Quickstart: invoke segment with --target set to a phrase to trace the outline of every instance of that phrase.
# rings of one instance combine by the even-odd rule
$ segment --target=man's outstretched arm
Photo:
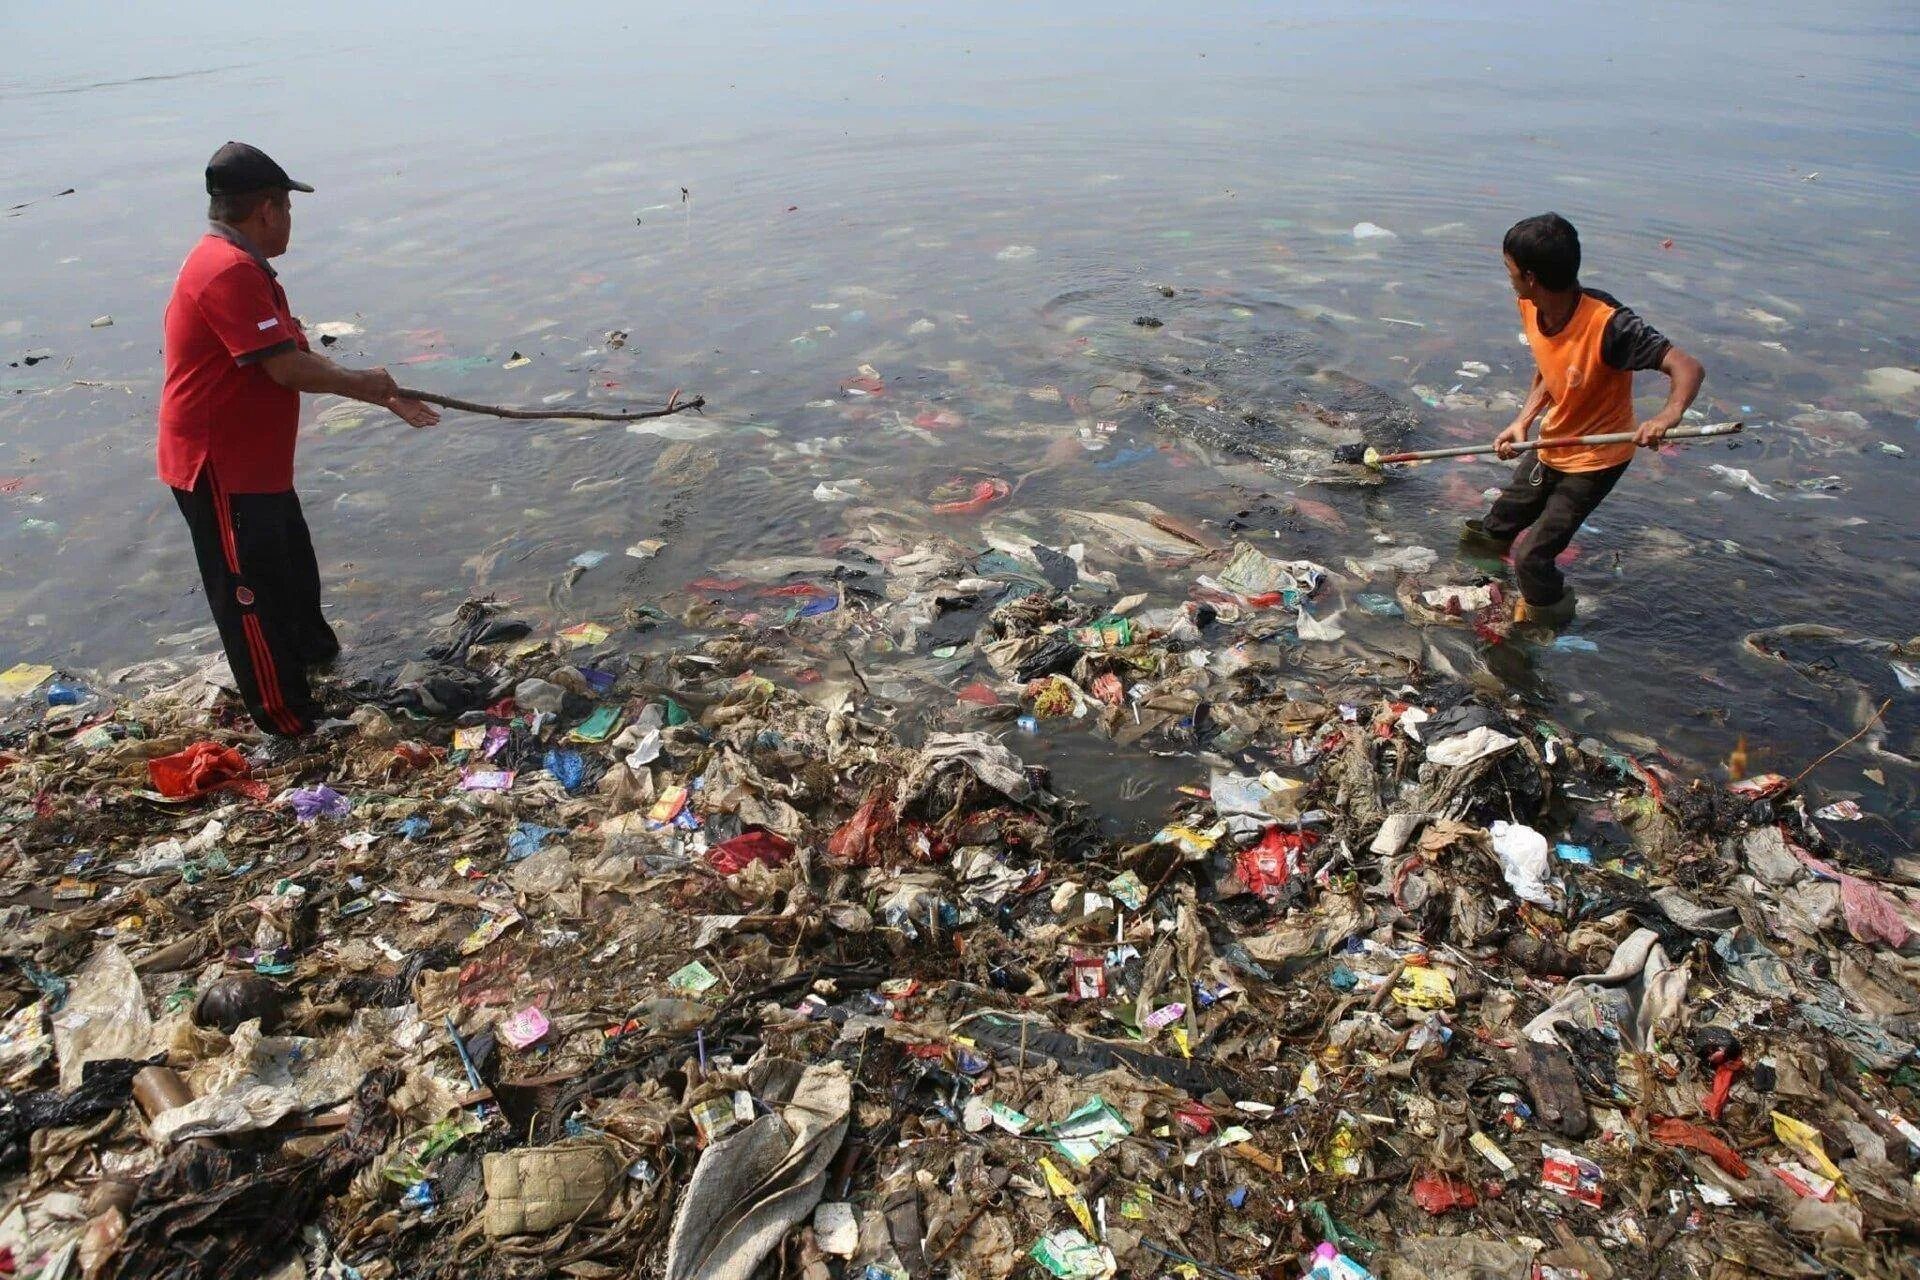
[[[440,420],[438,411],[421,401],[403,396],[390,374],[383,367],[361,370],[347,369],[322,356],[298,349],[281,352],[261,359],[259,365],[277,385],[299,392],[338,395],[386,408],[416,428],[435,425]]]
[[[1656,414],[1639,425],[1636,435],[1636,445],[1648,448],[1656,447],[1667,432],[1681,421],[1686,409],[1691,406],[1703,383],[1705,371],[1701,362],[1677,346],[1670,345],[1657,368],[1670,379],[1670,390],[1666,403]]]

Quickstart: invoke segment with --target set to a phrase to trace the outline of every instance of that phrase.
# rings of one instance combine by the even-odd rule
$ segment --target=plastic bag
[[[840,826],[829,839],[827,851],[831,857],[845,863],[861,865],[875,865],[882,857],[882,846],[891,840],[897,826],[897,818],[892,805],[876,790],[869,793],[853,816]]]
[[[771,867],[777,867],[785,863],[795,852],[795,844],[779,835],[761,828],[754,828],[709,849],[706,856],[709,863],[723,875],[734,875],[755,863],[763,863]]]
[[[351,810],[351,803],[345,796],[323,783],[310,787],[293,789],[287,793],[286,798],[301,822],[313,821],[321,817],[339,819],[347,817]]]
[[[539,851],[547,837],[562,832],[564,828],[549,827],[535,823],[523,821],[517,824],[515,831],[509,836],[506,860],[509,864],[523,861]]]
[[[1341,640],[1346,634],[1344,628],[1340,626],[1338,620],[1345,610],[1338,610],[1324,618],[1316,619],[1302,606],[1296,610],[1296,631],[1301,640],[1312,642],[1331,642]]]
[[[576,793],[594,784],[607,772],[608,762],[598,758],[590,759],[575,751],[551,747],[543,756],[543,768],[569,793]]]
[[[1084,650],[1064,630],[1050,636],[1016,665],[1014,672],[1017,679],[1024,683],[1049,675],[1067,672],[1083,657]]]
[[[108,944],[97,951],[72,979],[67,1004],[51,1021],[61,1088],[71,1090],[82,1084],[84,1064],[96,1060],[145,1058],[151,1037],[152,1025],[143,989],[131,962],[119,946]]]
[[[250,766],[238,750],[210,741],[201,741],[175,754],[148,760],[148,775],[155,789],[168,798],[194,798],[224,789],[238,789],[255,794],[255,799],[263,799],[267,791],[263,784],[250,783]]]
[[[1006,480],[995,477],[977,481],[971,486],[967,497],[958,500],[939,502],[932,506],[933,513],[946,515],[978,512],[1009,496],[1012,488]]]
[[[1515,745],[1518,740],[1489,726],[1482,726],[1429,745],[1426,755],[1428,760],[1443,767],[1460,767],[1499,753]]]
[[[41,1128],[72,1126],[102,1116],[124,1105],[130,1094],[132,1078],[149,1064],[137,1059],[95,1059],[84,1064],[79,1085],[70,1091],[47,1090],[14,1095],[0,1089],[0,1169],[11,1169],[25,1163],[30,1153],[29,1138]]]
[[[1238,854],[1236,869],[1238,877],[1250,892],[1263,896],[1278,893],[1293,876],[1304,873],[1305,867],[1303,853],[1318,841],[1317,833],[1307,831],[1290,831],[1275,825],[1266,829],[1258,843]]]
[[[1507,883],[1517,896],[1536,905],[1553,908],[1556,902],[1546,883],[1549,864],[1547,842],[1544,836],[1524,824],[1495,821],[1490,829],[1495,852],[1499,856]]]

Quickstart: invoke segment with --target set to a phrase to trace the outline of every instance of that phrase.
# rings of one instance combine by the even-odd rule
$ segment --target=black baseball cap
[[[229,141],[215,152],[206,166],[206,190],[211,195],[240,195],[263,190],[286,190],[312,193],[315,188],[290,178],[282,168],[261,150],[245,143]]]

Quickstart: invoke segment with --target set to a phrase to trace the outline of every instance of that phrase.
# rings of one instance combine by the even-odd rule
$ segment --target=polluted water
[[[330,716],[298,749],[268,749],[234,697],[175,518],[150,475],[159,299],[196,226],[197,173],[157,158],[208,149],[167,123],[247,84],[218,58],[157,84],[56,61],[10,106],[21,129],[134,116],[131,132],[57,162],[34,147],[0,231],[18,273],[0,316],[0,1177],[0,1255],[19,1276],[642,1277],[1508,1277],[1909,1275],[1920,1240],[1920,867],[1914,861],[1920,684],[1906,468],[1920,406],[1912,302],[1874,282],[1912,228],[1913,189],[1840,89],[1783,76],[1771,92],[1834,136],[1808,157],[1742,115],[1758,84],[1705,104],[1591,15],[1568,19],[1614,62],[1605,75],[1532,69],[1507,88],[1626,101],[1598,135],[1555,111],[1515,133],[1509,97],[1459,106],[1506,146],[1463,146],[1423,87],[1418,21],[1351,68],[1359,26],[1243,30],[1212,14],[1175,40],[1073,21],[1079,105],[1021,79],[1012,37],[931,25],[943,70],[903,114],[896,80],[859,76],[861,124],[808,120],[775,146],[707,51],[646,85],[663,138],[642,140],[585,86],[630,73],[638,42],[684,38],[644,15],[593,49],[513,26],[530,56],[576,68],[505,118],[477,98],[462,54],[505,36],[400,30],[369,57],[482,114],[425,108],[386,175],[349,143],[374,121],[318,70],[285,69],[288,103],[316,108],[273,149],[316,184],[280,275],[317,348],[445,395],[532,408],[640,408],[699,393],[706,410],[637,424],[449,418],[418,434],[357,403],[310,400],[298,475],[345,657],[316,683]],[[1514,416],[1532,374],[1497,253],[1507,223],[1553,204],[1583,227],[1587,275],[1706,361],[1699,422],[1744,421],[1740,437],[1641,454],[1565,557],[1581,613],[1558,628],[1514,623],[1511,568],[1457,540],[1511,468],[1480,457],[1382,471],[1339,461],[1343,445],[1414,449],[1486,441]],[[1730,32],[1733,56],[1788,69],[1799,49],[1870,67],[1871,22],[1842,5],[1829,30]],[[1249,141],[1247,106],[1289,114],[1262,67],[1282,38],[1313,51],[1326,122]],[[988,147],[967,122],[990,107],[1080,128]],[[1139,87],[1155,74],[1191,89],[1190,109],[1142,120]],[[125,217],[131,182],[165,197],[177,220]],[[1710,122],[1718,142],[1676,141],[1656,107]],[[870,57],[922,57],[906,33],[870,30]],[[445,225],[423,227],[416,181],[446,200]]]

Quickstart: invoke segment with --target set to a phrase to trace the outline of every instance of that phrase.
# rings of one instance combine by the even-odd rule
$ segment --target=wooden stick
[[[1825,753],[1804,769],[1791,780],[1791,785],[1796,785],[1821,764],[1865,735],[1881,718],[1891,704],[1892,699],[1887,699],[1880,705],[1860,728],[1845,740]]]
[[[864,676],[858,667],[852,655],[848,646],[842,645],[839,649],[840,653],[865,695],[871,696],[871,690]],[[844,605],[844,584],[842,584],[842,602]]]
[[[1374,453],[1363,459],[1368,466],[1466,456],[1495,452],[1495,445],[1488,443],[1391,454]],[[1519,442],[1514,447],[1516,453],[1580,446],[1629,443],[1636,439],[1635,432],[1618,432],[1546,440],[1536,439]],[[1741,421],[1713,424],[1676,426],[1663,436],[1663,442],[1710,438],[1734,434],[1745,430]]]
[[[677,389],[672,395],[666,407],[652,410],[602,411],[579,409],[532,410],[497,406],[463,400],[409,388],[399,388],[399,395],[446,408],[515,420],[553,420],[576,419],[619,422],[652,419],[703,408],[706,402],[702,395],[681,403]]]
[[[1400,961],[1390,973],[1386,982],[1374,992],[1367,1005],[1368,1011],[1377,1011],[1382,1007],[1405,972],[1407,967],[1404,961]]]
[[[1240,1142],[1228,1149],[1271,1174],[1277,1176],[1283,1175],[1285,1167],[1283,1163],[1248,1142]]]
[[[937,1252],[932,1256],[931,1265],[936,1266],[942,1263],[990,1207],[994,1207],[995,1197],[990,1196],[977,1207]]]

